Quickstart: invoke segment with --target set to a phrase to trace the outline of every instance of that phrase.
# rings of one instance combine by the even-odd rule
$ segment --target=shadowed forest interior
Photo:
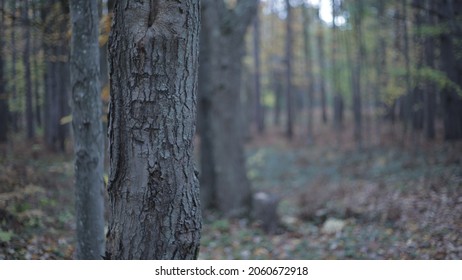
[[[0,259],[418,259],[462,259],[462,0],[200,0],[165,1],[0,0]]]

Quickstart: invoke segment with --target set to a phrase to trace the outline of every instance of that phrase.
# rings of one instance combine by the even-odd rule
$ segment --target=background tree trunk
[[[226,7],[226,3],[221,0],[203,0],[202,5],[202,21],[199,78],[199,112],[198,116],[201,140],[201,197],[204,208],[217,208],[226,216],[237,216],[249,214],[251,199],[250,183],[246,174],[243,141],[242,108],[240,98],[242,58],[244,51],[244,36],[247,29],[256,13],[258,0],[238,0],[233,9]]]
[[[254,21],[254,30],[253,39],[254,47],[253,45],[254,55],[254,66],[255,96],[255,120],[257,131],[260,135],[264,130],[264,119],[262,103],[261,96],[261,78],[260,55],[260,22],[258,14],[258,8],[257,10],[257,14]]]
[[[287,15],[286,22],[286,37],[285,48],[286,76],[286,88],[287,122],[287,127],[286,134],[289,139],[293,139],[293,132],[294,118],[292,94],[292,51],[293,53],[292,46],[293,37],[292,24],[292,10],[291,5],[289,0],[285,1]]]
[[[308,100],[307,109],[308,114],[307,127],[307,141],[310,145],[314,141],[313,130],[313,124],[314,86],[313,67],[311,51],[310,30],[311,19],[308,6],[305,4],[302,9],[304,10],[302,14],[303,18],[303,28],[304,48],[305,70],[305,74],[307,81],[308,85],[307,90],[307,102]]]
[[[68,43],[67,35],[69,18],[68,0],[61,1],[53,0],[48,3],[48,5],[42,7],[42,16],[44,23],[44,41],[43,45],[45,56],[45,95],[44,126],[45,124],[44,136],[45,142],[48,148],[55,151],[65,151],[65,141],[68,134],[68,125],[62,122],[62,118],[69,115],[70,111],[68,102],[69,98],[69,94]]]
[[[332,80],[333,98],[334,120],[334,126],[337,133],[337,138],[340,142],[340,134],[342,126],[343,118],[343,111],[344,107],[342,94],[340,94],[339,81],[337,59],[338,42],[337,33],[336,18],[338,14],[339,6],[338,0],[332,0],[332,17],[333,15],[332,24],[332,48],[331,46],[332,54],[331,58],[332,62]]]
[[[198,68],[199,4],[197,0],[165,1],[149,1],[139,2],[123,0],[115,2],[114,17],[109,43],[111,93],[109,133],[110,141],[110,174],[108,187],[111,213],[107,238],[107,258],[116,259],[194,259],[198,255],[201,225],[201,212],[199,198],[199,184],[193,167],[193,140],[195,129],[197,72]]]
[[[24,0],[22,9],[23,13],[23,21],[26,26],[24,34],[24,39],[25,43],[23,53],[23,60],[25,75],[24,79],[25,83],[26,110],[26,118],[27,138],[32,139],[35,135],[35,124],[33,108],[32,84],[31,73],[30,57],[31,49],[30,45],[31,33],[31,29],[29,17],[29,0]]]
[[[8,120],[7,122],[9,116],[8,97],[5,86],[5,82],[6,80],[4,74],[4,48],[5,42],[4,44],[5,16],[5,9],[4,0],[0,0],[1,13],[0,26],[0,121],[0,143],[5,143],[8,138]]]
[[[319,71],[320,71],[319,76],[319,85],[321,105],[322,115],[322,120],[324,124],[327,123],[328,118],[327,117],[327,100],[325,84],[326,67],[325,63],[324,46],[324,35],[323,24],[318,11],[318,28],[316,36],[317,36],[318,55]]]
[[[76,214],[76,222],[77,240],[76,255],[77,259],[100,259],[104,254],[104,184],[103,179],[104,145],[101,115],[101,106],[99,72],[99,46],[98,42],[99,28],[99,23],[97,11],[97,5],[95,1],[79,0],[70,0],[70,7],[72,30],[70,66],[72,97],[72,107],[73,119],[72,124],[74,135]]]

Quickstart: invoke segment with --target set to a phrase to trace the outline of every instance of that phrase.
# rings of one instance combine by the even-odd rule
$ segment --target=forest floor
[[[253,139],[247,144],[247,167],[254,191],[263,191],[278,196],[280,201],[278,210],[282,227],[275,233],[267,234],[260,229],[258,224],[247,219],[224,219],[215,214],[205,213],[200,255],[199,259],[462,259],[462,143],[444,143],[440,141],[415,145],[396,145],[397,141],[387,141],[390,137],[383,137],[381,145],[364,144],[368,147],[358,151],[354,146],[347,132],[341,140],[330,132],[320,130],[313,144],[307,145],[301,136],[288,142],[279,131],[275,130]],[[74,252],[74,242],[73,167],[72,156],[47,153],[40,144],[25,144],[18,140],[0,148],[0,259],[72,259]]]

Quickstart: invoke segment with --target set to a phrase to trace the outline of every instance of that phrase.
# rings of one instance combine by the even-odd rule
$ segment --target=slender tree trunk
[[[358,150],[362,148],[362,93],[361,86],[362,70],[362,66],[364,54],[364,47],[362,35],[362,28],[363,6],[362,0],[357,0],[355,4],[356,6],[356,12],[353,19],[356,46],[356,60],[354,64],[353,79],[353,95],[352,93],[353,101],[354,129],[354,137]]]
[[[425,134],[427,139],[435,139],[435,108],[437,104],[436,95],[436,87],[432,81],[424,82],[424,126]],[[434,37],[426,36],[424,39],[424,46],[425,66],[434,70],[435,66],[435,54]],[[428,25],[433,26],[436,24],[435,19],[431,11],[435,9],[435,0],[427,0],[426,23]]]
[[[255,15],[258,4],[258,0],[238,0],[233,9],[229,9],[223,0],[202,0],[202,18],[199,78],[199,111],[198,118],[200,127],[201,151],[201,198],[204,208],[208,209],[213,208],[220,210],[225,216],[249,216],[251,196],[250,183],[246,174],[243,140],[242,108],[240,99],[242,59],[244,52],[244,36]]]
[[[75,171],[76,216],[77,240],[76,255],[77,259],[100,259],[104,254],[104,199],[103,195],[104,189],[103,175],[104,147],[101,113],[100,84],[99,77],[99,46],[98,41],[99,29],[99,23],[97,11],[97,5],[95,1],[79,0],[70,0],[70,8],[72,28],[70,70],[72,93],[72,109],[73,119],[72,124],[74,139]]]
[[[26,27],[24,34],[24,40],[25,44],[23,54],[23,62],[25,70],[25,74],[24,78],[25,86],[26,110],[26,118],[27,138],[30,139],[34,138],[35,134],[35,125],[33,107],[32,84],[31,74],[30,55],[31,50],[30,45],[30,31],[29,8],[29,0],[24,0],[22,9],[23,13],[23,21]]]
[[[285,48],[286,76],[286,88],[287,122],[287,129],[286,134],[289,139],[292,139],[294,134],[293,130],[294,122],[293,102],[292,91],[292,53],[293,43],[292,16],[293,18],[291,5],[289,0],[285,0],[287,14],[286,23],[286,44]]]
[[[257,131],[260,135],[264,130],[264,120],[262,104],[261,95],[261,83],[260,79],[261,75],[260,58],[260,21],[258,13],[258,8],[257,10],[257,14],[254,21],[254,29],[253,40],[254,46],[253,51],[254,49],[254,68],[255,74],[254,72],[255,88],[255,120]]]
[[[33,95],[35,104],[35,118],[37,127],[42,127],[42,114],[41,105],[40,82],[40,71],[38,63],[39,58],[38,58],[40,50],[38,41],[40,40],[40,36],[36,30],[32,36],[32,40],[31,44],[32,54],[31,59],[32,57],[33,81]],[[37,4],[34,2],[32,2],[32,8],[33,20],[34,22],[38,21],[38,13]]]
[[[336,20],[337,15],[339,7],[338,0],[332,0],[332,7],[333,11],[332,13],[333,17],[332,22],[332,68],[332,85],[334,96],[333,100],[334,106],[334,125],[335,129],[338,134],[337,136],[337,140],[340,141],[340,134],[342,126],[343,118],[343,99],[340,93],[337,64],[337,56],[338,44]]]
[[[376,86],[374,92],[374,105],[375,110],[377,110],[384,105],[381,101],[382,96],[384,96],[388,84],[387,67],[387,42],[383,26],[387,26],[387,22],[385,18],[385,0],[378,0],[378,11],[377,40],[376,69],[377,79]],[[382,116],[376,113],[375,119],[376,123],[375,126],[376,130],[375,134],[379,144],[383,143],[382,142],[381,137]]]
[[[199,2],[194,0],[160,1],[137,2],[123,0],[115,2],[114,17],[109,43],[111,93],[109,133],[110,141],[110,175],[108,188],[110,199],[111,215],[107,237],[107,258],[116,259],[195,259],[198,255],[201,224],[201,212],[199,200],[199,184],[193,167],[193,140],[195,131],[196,97],[199,44]]]
[[[307,107],[308,117],[307,134],[307,140],[309,144],[313,143],[314,139],[313,130],[313,114],[314,92],[314,84],[313,67],[311,51],[310,31],[311,19],[309,13],[308,7],[306,4],[303,8],[303,28],[304,48],[305,70],[305,74],[307,81],[308,85],[307,90],[307,98],[308,102]]]
[[[20,112],[19,107],[20,109],[19,99],[17,93],[17,86],[16,88],[17,80],[16,66],[17,60],[17,56],[16,33],[16,0],[11,0],[10,2],[11,6],[11,10],[13,15],[11,22],[11,46],[12,54],[11,83],[11,96],[13,107],[11,114],[12,125],[15,132],[18,132],[20,128]]]
[[[403,114],[404,122],[404,126],[403,139],[406,139],[406,135],[408,130],[409,124],[411,121],[413,100],[411,84],[411,63],[410,58],[409,39],[408,24],[407,22],[408,18],[408,14],[407,9],[408,5],[407,0],[404,0],[401,2],[402,6],[402,24],[404,44],[403,49],[405,68],[405,85],[406,89],[403,97],[404,99],[402,105]],[[414,132],[413,128],[411,125],[411,136]]]
[[[328,119],[327,114],[327,101],[325,83],[326,70],[324,50],[324,37],[323,24],[318,12],[318,19],[317,42],[318,50],[319,72],[320,70],[319,79],[319,85],[321,105],[322,115],[322,120],[325,125]]]
[[[8,95],[5,89],[5,85],[4,66],[4,49],[5,41],[4,43],[5,17],[5,9],[4,0],[0,0],[1,13],[0,30],[0,121],[0,143],[4,143],[7,142],[8,136],[8,121],[9,114],[8,99]]]

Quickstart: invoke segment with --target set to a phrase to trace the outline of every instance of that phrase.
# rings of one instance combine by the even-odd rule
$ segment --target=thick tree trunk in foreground
[[[104,198],[103,167],[104,157],[103,150],[104,144],[101,117],[101,107],[99,73],[98,21],[97,6],[96,1],[78,0],[70,0],[70,6],[72,30],[70,67],[72,94],[73,121],[72,125],[74,133],[75,176],[77,241],[76,254],[77,259],[100,259],[104,252]]]
[[[246,175],[243,141],[243,129],[240,98],[242,58],[244,47],[244,35],[256,12],[258,0],[238,0],[234,9],[229,9],[223,0],[203,0],[202,7],[201,51],[200,57],[199,80],[199,119],[201,142],[201,198],[204,208],[217,208],[226,216],[237,216],[249,214],[251,199],[250,183]]]
[[[111,91],[109,134],[110,140],[110,175],[108,187],[111,213],[107,243],[106,257],[113,259],[194,259],[198,255],[201,226],[201,212],[199,200],[199,184],[193,167],[193,140],[195,129],[197,71],[198,66],[199,4],[197,0],[158,1],[132,1],[123,0],[115,2],[114,17],[109,43]]]

